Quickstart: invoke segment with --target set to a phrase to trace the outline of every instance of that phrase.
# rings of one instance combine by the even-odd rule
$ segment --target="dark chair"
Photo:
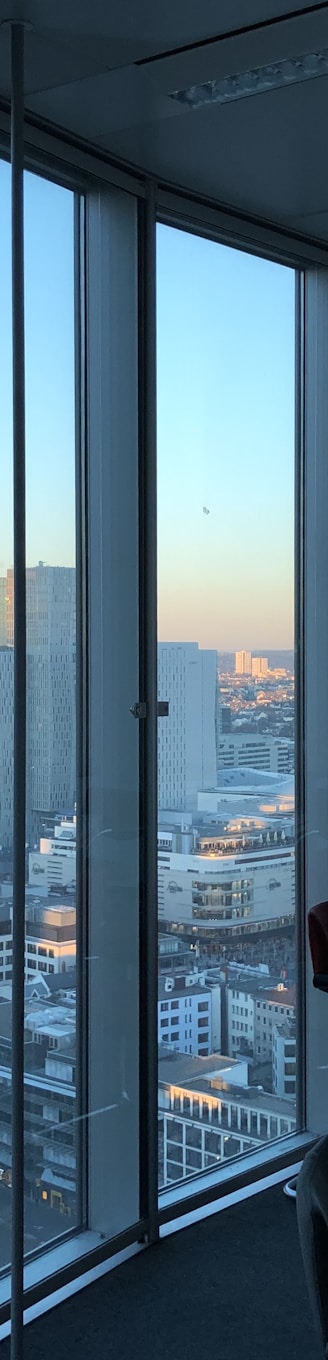
[[[300,1172],[297,1179],[297,1189],[296,1200],[299,1236],[307,1284],[315,1322],[323,1345],[323,1355],[328,1360],[328,1136],[324,1136],[306,1155]]]
[[[315,1321],[322,1343],[325,1360],[328,1360],[328,1135],[318,1140],[316,1144],[306,1155],[296,1183],[296,1200],[299,1236],[307,1284]],[[308,930],[313,970],[313,985],[321,991],[328,992],[328,900],[312,908],[308,914]]]

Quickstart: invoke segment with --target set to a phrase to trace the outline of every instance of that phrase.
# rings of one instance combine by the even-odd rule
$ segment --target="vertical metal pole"
[[[146,703],[146,720],[140,723],[141,779],[140,829],[143,861],[141,875],[140,974],[145,983],[146,1003],[143,992],[140,1019],[140,1103],[141,1109],[140,1216],[148,1221],[147,1240],[154,1243],[159,1237],[158,1200],[158,1117],[157,1104],[158,1082],[157,1009],[158,952],[157,819],[157,479],[156,456],[156,214],[155,187],[150,183],[146,203],[140,203],[139,276],[140,433],[139,444],[140,604],[140,699]]]
[[[87,861],[88,809],[88,619],[87,596],[87,475],[86,444],[86,384],[85,361],[86,308],[85,255],[85,201],[76,193],[74,209],[75,320],[75,417],[76,439],[76,704],[77,826],[76,905],[76,962],[77,974],[76,997],[77,1072],[76,1083],[76,1210],[77,1228],[83,1229],[87,1222],[87,1066],[88,1006],[87,966],[88,944],[88,886]]]
[[[305,670],[305,634],[304,557],[306,541],[305,524],[305,289],[304,274],[299,272],[295,277],[296,292],[295,301],[295,464],[295,860],[295,917],[297,1006],[296,1055],[297,1062],[296,1109],[296,1130],[303,1130],[306,1126],[306,986],[305,977],[307,932],[306,921],[305,877],[306,873],[305,850],[306,841],[305,810],[305,692],[304,688]]]
[[[13,401],[14,526],[14,821],[13,844],[13,969],[12,992],[12,1290],[11,1313],[11,1360],[21,1360],[23,1347],[24,1172],[24,944],[25,922],[25,823],[26,783],[26,565],[25,542],[25,396],[24,331],[24,221],[23,198],[24,134],[24,23],[18,22],[11,25],[11,77],[12,247]]]

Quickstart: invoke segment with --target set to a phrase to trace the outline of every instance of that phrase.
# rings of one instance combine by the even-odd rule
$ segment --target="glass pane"
[[[157,235],[158,455],[158,698],[169,702],[169,715],[158,720],[159,1018],[159,1119],[172,1096],[181,1130],[187,1129],[190,1147],[190,1118],[201,1137],[199,1171],[244,1152],[295,1130],[295,1082],[294,667],[294,271],[160,224]],[[178,1178],[176,1157],[173,1174],[172,1135],[167,1117],[161,1127],[161,1188]],[[162,1003],[168,1006],[163,1029],[160,1022]],[[188,1157],[181,1174],[190,1174],[191,1162]]]
[[[13,559],[13,521],[12,498],[13,473],[12,422],[11,274],[10,168],[0,160],[0,211],[1,233],[0,270],[0,418],[1,440],[0,556],[0,923],[0,1043],[1,1047],[0,1066],[0,1269],[9,1264],[11,1257],[10,1233],[11,1227],[11,986],[12,948],[13,808],[13,650],[10,638],[10,622],[8,614],[7,570]]]
[[[73,194],[28,173],[25,178],[26,457],[27,531],[27,837],[25,1038],[26,1042],[25,1137],[26,1248],[27,1252],[75,1225],[77,1208],[75,1124],[76,1104],[76,732],[75,692],[76,672],[75,469],[74,271]]]

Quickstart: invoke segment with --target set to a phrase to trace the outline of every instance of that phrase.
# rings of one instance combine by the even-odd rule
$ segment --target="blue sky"
[[[32,175],[25,175],[25,212],[26,436],[27,564],[32,565],[40,559],[55,565],[74,565],[75,504],[73,278],[73,197],[71,193]],[[12,405],[10,211],[10,167],[0,161],[0,441],[1,473],[0,528],[0,575],[4,574],[13,559],[12,534]]]
[[[162,640],[191,640],[220,649],[293,647],[294,458],[294,304],[295,286],[294,271],[160,224],[157,235],[158,450],[158,519],[159,541],[158,576],[159,634]]]
[[[158,226],[158,440],[159,636],[163,639],[190,640],[221,649],[291,647],[293,643],[294,413],[294,274],[290,270],[167,227]],[[29,566],[40,559],[52,564],[73,565],[75,507],[74,470],[73,197],[68,191],[31,175],[25,175],[27,558]],[[12,486],[10,242],[10,167],[0,162],[0,446],[1,452],[0,575],[12,564]]]

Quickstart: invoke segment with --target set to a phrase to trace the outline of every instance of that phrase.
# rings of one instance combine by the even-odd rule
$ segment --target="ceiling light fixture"
[[[316,53],[311,53],[295,58],[290,58],[245,72],[209,81],[171,92],[169,97],[190,108],[196,109],[206,105],[216,103],[223,104],[245,97],[263,93],[319,77],[328,75],[328,48]]]

